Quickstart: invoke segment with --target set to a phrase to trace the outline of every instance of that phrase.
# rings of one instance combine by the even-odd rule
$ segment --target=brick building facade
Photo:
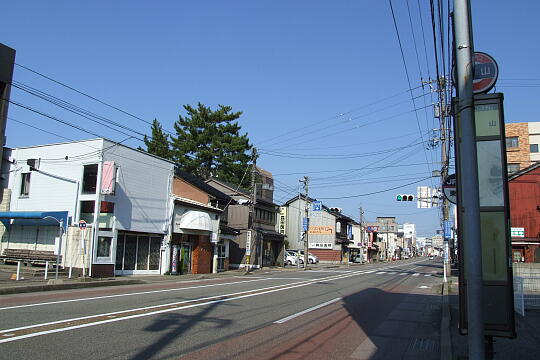
[[[528,123],[505,123],[506,146],[508,170],[511,173],[518,171],[527,167],[531,164],[530,154],[529,133],[529,128]]]

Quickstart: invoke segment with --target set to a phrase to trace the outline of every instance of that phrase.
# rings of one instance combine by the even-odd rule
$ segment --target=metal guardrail
[[[536,309],[540,308],[540,276],[514,276],[514,296],[515,310],[523,316],[526,309]]]

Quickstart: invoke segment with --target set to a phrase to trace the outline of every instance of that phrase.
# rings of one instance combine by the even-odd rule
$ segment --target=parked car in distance
[[[351,262],[356,263],[362,263],[363,261],[363,256],[361,255],[355,255],[351,257]]]
[[[433,254],[432,256],[431,254],[429,257],[429,260],[433,260],[434,258]]]
[[[319,258],[314,255],[308,252],[308,262],[311,264],[315,264],[319,262]],[[298,252],[301,260],[302,259],[304,258],[304,250],[298,250]],[[303,264],[303,259],[302,262]]]
[[[287,252],[293,256],[294,256],[297,261],[302,265],[304,264],[303,258],[304,260],[303,253],[301,254],[300,255],[299,250],[293,250],[289,249],[285,251]]]
[[[298,259],[297,254],[291,252],[286,250],[285,253],[285,264],[288,265],[297,265],[298,263]]]

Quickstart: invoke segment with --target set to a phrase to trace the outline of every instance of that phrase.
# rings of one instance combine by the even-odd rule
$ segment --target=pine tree
[[[240,134],[241,127],[235,120],[239,119],[243,112],[232,112],[231,106],[218,105],[218,109],[214,111],[199,102],[196,108],[185,104],[186,116],[180,115],[178,120],[174,125],[177,137],[171,135],[171,144],[174,154],[173,159],[186,171],[205,179],[215,177],[234,184],[238,184],[242,178],[250,161],[250,151],[252,147],[246,134]],[[249,182],[249,176],[245,176],[242,185],[247,186]]]
[[[172,160],[172,151],[170,146],[169,135],[164,132],[161,125],[157,119],[154,120],[151,127],[151,138],[148,138],[145,134],[144,138],[144,142],[146,146],[146,151],[154,155],[159,156],[166,159]],[[138,149],[145,150],[140,148]]]

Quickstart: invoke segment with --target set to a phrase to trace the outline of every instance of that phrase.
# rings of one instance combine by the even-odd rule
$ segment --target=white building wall
[[[529,122],[528,124],[529,138],[529,144],[533,145],[534,144],[538,145],[539,149],[540,147],[540,122]],[[535,153],[531,152],[530,154],[530,158],[531,162],[540,161],[540,152]]]
[[[165,234],[170,220],[168,213],[168,206],[174,165],[167,161],[124,146],[115,146],[113,142],[105,141],[105,151],[103,157],[103,161],[114,161],[117,168],[117,180],[115,195],[104,195],[102,200],[115,202],[115,210],[117,230],[128,230],[133,231]]]
[[[325,226],[332,227],[333,231],[333,235],[309,235],[309,240],[310,248],[327,249],[340,249],[339,245],[335,246],[335,230],[336,218],[332,215],[324,210],[320,212],[313,212],[311,207],[308,212],[310,220],[310,226]],[[304,249],[304,244],[300,237],[300,230],[303,217],[305,217],[305,199],[296,200],[289,204],[287,212],[286,234],[290,249]],[[315,244],[326,244],[331,245],[326,247],[316,247]]]
[[[78,202],[82,200],[94,199],[96,195],[78,195],[80,190],[84,164],[98,163],[98,154],[102,147],[103,140],[98,139],[81,142],[55,144],[13,149],[12,158],[15,162],[12,166],[9,183],[9,187],[13,190],[10,205],[10,211],[69,211],[68,216],[75,220],[78,209]],[[30,177],[29,197],[20,196],[22,173],[30,172],[29,167],[26,163],[27,159],[41,159],[39,163],[39,171],[32,171]]]

